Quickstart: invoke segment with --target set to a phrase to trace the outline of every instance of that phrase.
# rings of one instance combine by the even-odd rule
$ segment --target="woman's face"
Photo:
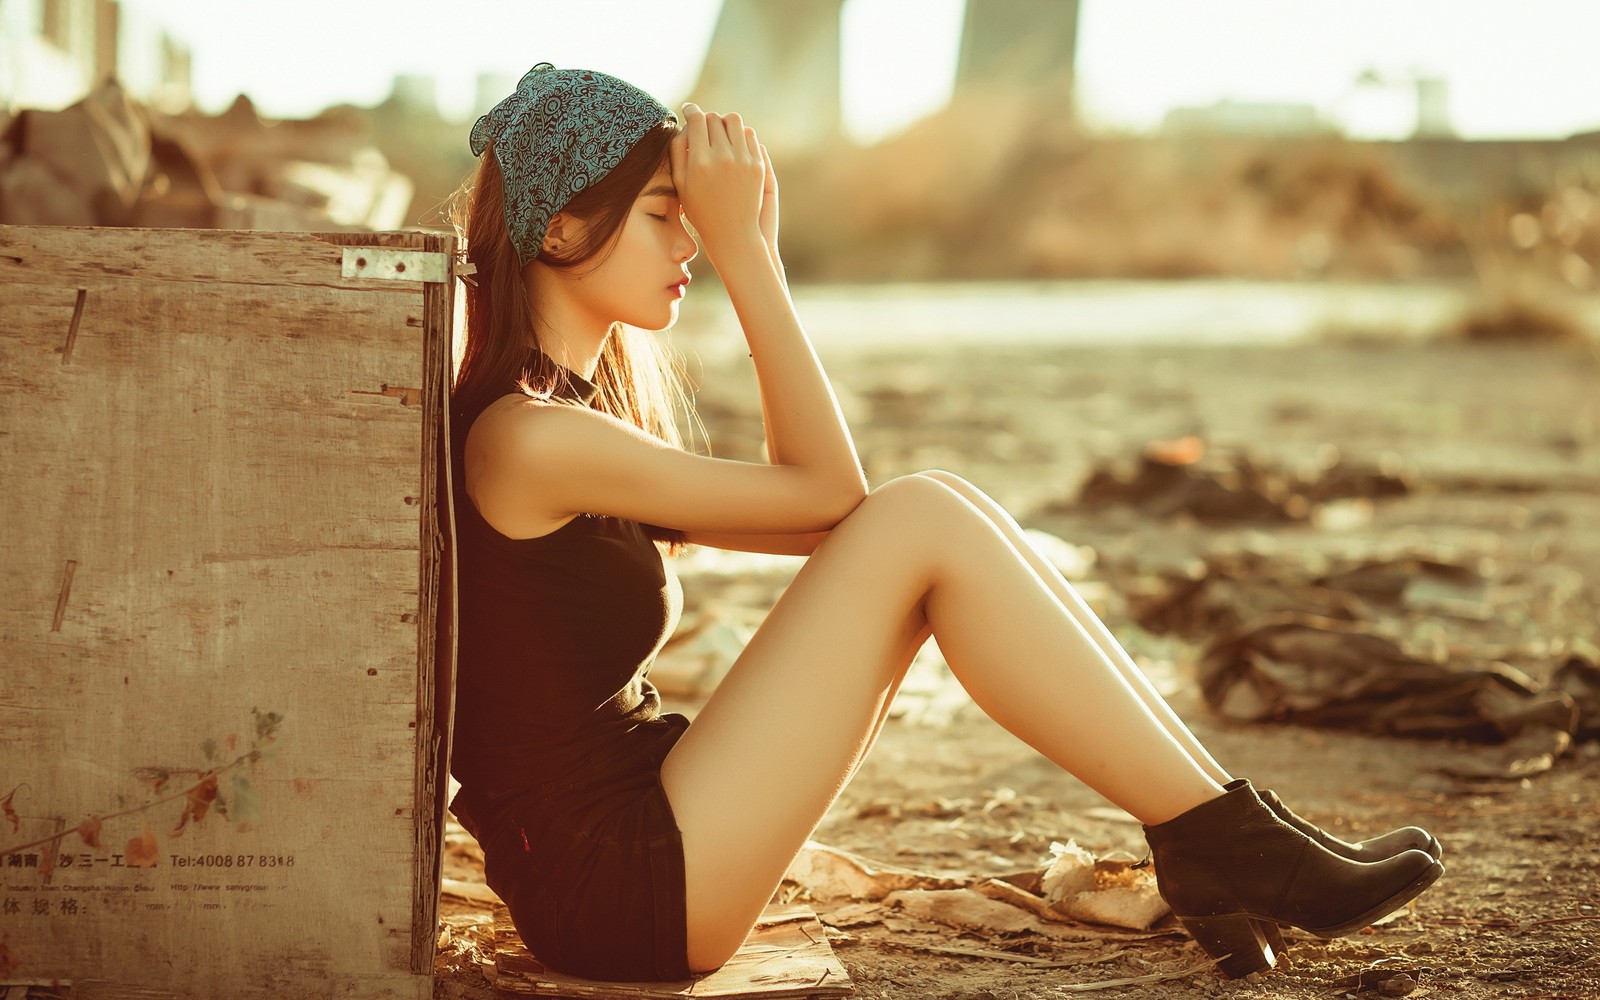
[[[671,326],[677,319],[678,307],[687,290],[687,264],[699,253],[697,244],[684,225],[680,206],[669,168],[664,166],[645,186],[630,209],[611,250],[592,271],[587,265],[567,274],[573,294],[581,306],[605,323],[616,321],[644,330],[660,330]]]

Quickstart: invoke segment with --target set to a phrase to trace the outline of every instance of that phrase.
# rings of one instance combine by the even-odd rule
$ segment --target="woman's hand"
[[[776,183],[754,129],[743,124],[739,114],[708,114],[692,103],[684,105],[684,129],[671,145],[671,172],[684,213],[705,242],[707,253],[715,263],[720,251],[736,246],[740,241],[755,240],[770,244],[768,210],[764,204],[765,187],[770,183],[773,193],[770,212],[771,240],[776,238]]]
[[[779,223],[778,186],[769,151],[763,143],[759,145],[765,174],[762,191],[761,205],[758,223],[763,238],[771,250],[776,254]]]

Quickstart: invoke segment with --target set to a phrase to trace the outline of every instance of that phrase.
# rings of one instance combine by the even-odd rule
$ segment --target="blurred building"
[[[1413,137],[1420,139],[1449,139],[1457,136],[1449,111],[1449,82],[1441,77],[1415,77],[1417,105],[1416,122]]]
[[[840,13],[844,0],[724,0],[701,71],[687,99],[712,109],[737,106],[760,125],[762,140],[775,151],[799,149],[837,141],[842,131],[840,88]]]
[[[977,91],[1016,94],[1058,102],[1066,114],[1075,119],[1074,88],[1079,0],[966,0],[955,88],[957,97]]]
[[[141,17],[129,17],[116,0],[8,0],[0,4],[0,112],[12,113],[23,108],[58,109],[78,101],[106,77],[117,77],[132,96],[161,110],[176,113],[191,105],[191,58],[189,48],[158,25]]]
[[[81,98],[97,80],[117,72],[118,5],[112,0],[25,0],[0,4],[0,44],[5,52],[0,62],[0,96],[8,107],[60,107]]]
[[[1216,134],[1242,136],[1303,136],[1325,134],[1338,131],[1336,127],[1324,119],[1315,106],[1301,103],[1252,102],[1224,99],[1207,106],[1172,108],[1164,117],[1161,126],[1163,132],[1180,135]]]
[[[396,171],[411,179],[415,186],[414,198],[404,213],[405,226],[444,226],[447,200],[477,166],[467,141],[472,121],[514,90],[519,77],[487,73],[478,78],[476,107],[467,123],[447,117],[440,110],[435,79],[425,76],[402,74],[395,76],[390,94],[383,102],[364,111],[371,124],[371,141]]]
[[[434,77],[415,74],[398,74],[393,78],[391,93],[387,101],[407,113],[435,117],[439,117],[439,107],[437,93],[437,84]]]
[[[840,30],[841,0],[724,0],[700,74],[688,98],[710,108],[738,106],[760,124],[762,137],[774,150],[797,150],[834,142],[842,136]],[[1073,96],[1079,0],[966,0],[954,97],[975,96],[1059,106],[1066,118],[1075,119]]]
[[[477,78],[475,92],[475,100],[471,116],[473,120],[489,111],[502,100],[514,92],[520,80],[520,76],[506,73],[480,73]]]
[[[1345,123],[1347,130],[1395,139],[1457,139],[1458,135],[1451,120],[1449,82],[1446,78],[1428,75],[1410,69],[1398,70],[1368,66],[1358,74],[1348,89],[1336,102],[1334,114]]]

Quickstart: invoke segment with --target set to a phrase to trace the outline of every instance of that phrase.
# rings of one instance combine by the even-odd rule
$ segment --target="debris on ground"
[[[1064,906],[1080,893],[1091,892],[1095,889],[1095,858],[1092,853],[1080,847],[1072,840],[1064,844],[1057,842],[1051,844],[1052,860],[1042,876],[1041,885],[1045,901],[1053,907],[1064,912]]]
[[[1434,970],[1406,957],[1384,957],[1376,960],[1357,974],[1340,978],[1328,984],[1331,988],[1363,991],[1372,990],[1383,996],[1409,996],[1416,992],[1424,976]]]
[[[115,78],[106,78],[83,99],[59,111],[22,109],[0,130],[0,224],[303,230],[381,230],[402,228],[413,193],[411,179],[394,171],[373,143],[372,123],[354,109],[333,109],[306,121],[264,122],[244,96],[222,115],[162,115],[134,100]]]
[[[1469,622],[1491,622],[1510,602],[1529,600],[1536,593],[1566,586],[1552,574],[1516,574],[1491,555],[1438,546],[1413,545],[1397,551],[1355,551],[1341,555],[1305,550],[1242,550],[1211,553],[1175,570],[1132,580],[1128,586],[1133,617],[1143,627],[1159,634],[1171,633],[1202,640],[1266,617],[1290,612],[1348,621],[1443,618]]]
[[[1226,720],[1246,722],[1272,721],[1355,729],[1393,736],[1452,738],[1494,743],[1515,740],[1527,727],[1558,731],[1568,743],[1600,734],[1600,655],[1582,635],[1528,640],[1525,623],[1533,608],[1565,606],[1584,584],[1561,566],[1518,566],[1503,553],[1442,545],[1299,547],[1264,544],[1222,547],[1157,574],[1113,563],[1109,568],[1128,597],[1128,614],[1144,629],[1198,643],[1196,672],[1206,705]],[[1567,750],[1561,739],[1531,739],[1531,743],[1466,768],[1477,776],[1525,777],[1540,772]]]
[[[1282,560],[1247,552],[1229,556],[1212,556],[1182,572],[1136,580],[1127,589],[1131,615],[1138,624],[1151,632],[1200,639],[1240,628],[1251,620],[1287,613],[1302,613],[1353,622],[1370,616],[1369,608],[1359,597],[1304,579],[1304,570]]]
[[[811,901],[821,903],[844,899],[854,902],[882,900],[895,891],[957,888],[963,882],[868,859],[808,839],[784,875],[785,881],[792,882],[805,892]]]
[[[817,907],[825,923],[841,928],[871,923],[910,929],[905,921],[940,924],[982,934],[1007,935],[1028,931],[1055,937],[1082,937],[1077,927],[1069,933],[1058,925],[1082,922],[1145,932],[1171,911],[1158,892],[1152,871],[1131,857],[1098,857],[1072,843],[1053,843],[1051,856],[1038,868],[1000,878],[984,876],[955,878],[927,873],[880,862],[809,840],[785,874],[784,884]]]
[[[1386,453],[1375,465],[1350,461],[1331,445],[1318,450],[1314,466],[1297,470],[1272,467],[1243,450],[1211,454],[1207,443],[1196,435],[1147,443],[1133,463],[1118,459],[1096,465],[1079,489],[1075,504],[1091,510],[1117,505],[1133,506],[1149,517],[1166,518],[1182,513],[1206,525],[1248,522],[1283,523],[1309,520],[1317,506],[1351,498],[1369,500],[1403,495],[1414,490],[1415,473],[1404,468],[1397,457]]]
[[[950,889],[914,889],[898,890],[885,897],[884,903],[901,911],[914,920],[942,924],[966,931],[1002,935],[1041,930],[1045,926],[1026,910],[991,898],[969,888]]]
[[[1366,625],[1304,615],[1287,615],[1251,624],[1211,641],[1201,653],[1198,672],[1205,703],[1222,717],[1235,721],[1281,721],[1358,729],[1393,736],[1427,736],[1500,742],[1516,736],[1528,726],[1546,726],[1572,734],[1579,726],[1578,708],[1571,694],[1542,687],[1523,672],[1503,662],[1466,660],[1449,654],[1430,659],[1407,651],[1395,640],[1378,634]]]
[[[1495,578],[1498,571],[1494,561],[1486,556],[1474,558],[1464,554],[1436,555],[1413,552],[1392,557],[1367,559],[1354,566],[1318,577],[1312,582],[1317,586],[1354,595],[1369,604],[1394,609],[1480,621],[1494,618],[1496,606],[1518,595],[1513,588],[1500,584]]]
[[[1580,638],[1573,641],[1571,650],[1555,669],[1552,686],[1572,698],[1578,713],[1578,722],[1572,733],[1575,740],[1584,741],[1600,739],[1600,648],[1594,644]]]
[[[1052,860],[1042,876],[1041,885],[1045,902],[1056,911],[1077,920],[1138,930],[1148,929],[1169,912],[1171,908],[1159,894],[1151,867],[1134,868],[1135,858],[1098,858],[1072,841],[1064,843],[1051,843]]]
[[[1511,739],[1493,757],[1475,756],[1441,766],[1440,771],[1451,776],[1468,780],[1521,780],[1548,772],[1557,760],[1562,757],[1572,748],[1572,736],[1567,732],[1550,725],[1535,725],[1527,728]]]

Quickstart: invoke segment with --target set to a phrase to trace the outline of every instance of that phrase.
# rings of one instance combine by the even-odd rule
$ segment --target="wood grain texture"
[[[423,436],[424,487],[420,505],[423,521],[420,539],[419,590],[424,613],[419,622],[417,691],[419,747],[417,758],[416,809],[430,821],[415,825],[417,861],[413,903],[418,917],[413,926],[412,972],[431,977],[436,946],[442,871],[443,828],[452,731],[456,633],[454,534],[449,461],[449,397],[452,369],[453,325],[457,317],[454,294],[455,239],[426,235],[422,248],[446,254],[448,279],[443,283],[428,283],[423,288],[423,328],[444,334],[425,337],[421,405],[424,413]]]
[[[18,977],[102,980],[107,987],[173,997],[426,996],[430,994],[450,702],[435,661],[453,647],[449,513],[438,506],[453,288],[416,282],[340,278],[341,245],[401,246],[453,254],[453,239],[431,235],[0,227],[0,457],[8,500],[0,563],[0,797],[10,792],[19,823],[0,823],[0,901],[13,901],[1,918]]]
[[[97,282],[127,279],[148,282],[253,285],[272,288],[321,287],[386,297],[399,290],[421,293],[423,282],[341,278],[342,247],[356,244],[425,250],[422,240],[449,238],[418,233],[325,233],[121,228],[0,226],[0,281],[92,290]]]

